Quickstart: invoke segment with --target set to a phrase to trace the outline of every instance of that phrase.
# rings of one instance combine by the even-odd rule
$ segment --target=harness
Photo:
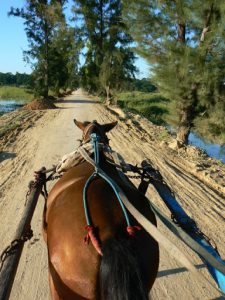
[[[109,184],[114,192],[118,200],[124,215],[126,221],[128,234],[132,236],[134,235],[136,230],[141,230],[140,226],[132,226],[129,218],[128,213],[123,203],[122,197],[126,198],[125,194],[116,182],[101,169],[99,165],[99,145],[100,137],[94,132],[91,136],[91,142],[93,146],[94,152],[94,160],[91,159],[87,152],[83,148],[79,148],[79,151],[84,158],[92,165],[95,167],[95,170],[86,182],[83,191],[83,199],[85,215],[86,220],[87,224],[84,228],[89,232],[85,238],[85,242],[88,243],[91,239],[92,244],[100,255],[103,255],[101,249],[101,245],[100,240],[98,236],[97,227],[94,227],[92,223],[90,214],[88,206],[88,189],[93,181],[98,178],[101,178]]]
[[[138,178],[142,178],[138,190],[144,196],[150,183],[154,186],[172,213],[172,218],[173,222],[164,214],[149,200],[151,208],[164,224],[168,228],[180,239],[200,256],[207,265],[209,271],[221,290],[218,290],[221,292],[225,290],[225,265],[216,248],[214,248],[207,237],[200,230],[197,225],[186,213],[179,205],[169,187],[163,181],[160,173],[152,167],[146,163],[142,164],[142,169],[135,166],[125,164],[121,165],[118,156],[116,152],[112,152],[117,170],[123,182],[136,191],[136,188],[119,169],[123,170],[125,165],[126,171],[131,171],[139,174]],[[92,225],[88,209],[87,194],[88,188],[90,184],[95,178],[100,177],[106,181],[111,186],[119,201],[127,222],[127,230],[129,234],[129,227],[133,235],[135,231],[142,229],[138,226],[130,226],[127,210],[134,216],[150,235],[188,269],[201,278],[207,280],[208,284],[215,288],[204,276],[197,272],[195,267],[178,248],[157,230],[158,229],[142,215],[136,209],[129,201],[124,193],[114,180],[107,175],[99,166],[99,137],[95,134],[91,134],[91,140],[94,150],[94,159],[93,161],[83,147],[79,148],[79,152],[85,159],[88,162],[94,166],[95,170],[86,183],[84,189],[83,196],[85,212],[87,223],[86,229],[88,233],[85,239],[86,242],[92,241],[93,245],[100,255],[103,255],[101,249],[101,244],[98,235],[97,228]]]
[[[101,246],[97,230],[92,224],[88,207],[88,189],[92,181],[96,178],[101,178],[107,182],[112,188],[117,197],[125,216],[127,224],[127,232],[132,235],[141,228],[137,226],[131,226],[127,212],[128,211],[155,240],[162,246],[176,259],[195,274],[201,279],[205,279],[212,287],[221,293],[225,292],[225,265],[216,248],[213,247],[208,239],[199,229],[196,224],[179,205],[174,195],[163,179],[159,172],[148,163],[142,163],[141,167],[129,165],[122,161],[116,152],[110,152],[114,161],[107,160],[108,163],[112,163],[117,169],[119,175],[125,184],[144,195],[150,183],[154,186],[165,203],[172,213],[174,223],[166,216],[149,200],[151,208],[166,226],[180,239],[197,253],[201,259],[205,262],[209,271],[219,286],[220,290],[214,286],[205,276],[197,272],[194,266],[179,249],[164,236],[159,231],[154,225],[150,222],[131,204],[122,190],[113,179],[106,174],[101,168],[99,162],[99,138],[96,134],[91,136],[91,141],[94,151],[94,161],[84,147],[79,147],[78,150],[84,159],[94,166],[95,170],[86,183],[84,189],[83,195],[88,234],[87,233],[86,242],[91,240],[99,254],[102,255]],[[54,165],[52,169],[47,170],[43,168],[35,173],[35,180],[29,184],[29,192],[27,193],[26,210],[27,217],[22,219],[16,234],[16,239],[3,252],[0,257],[0,282],[4,284],[4,288],[0,291],[0,298],[5,300],[6,296],[1,297],[3,295],[9,295],[15,273],[12,268],[17,267],[19,259],[24,242],[32,237],[32,233],[29,226],[32,215],[40,193],[47,199],[48,195],[46,187],[47,181],[58,179],[63,175],[56,175],[56,168]],[[127,179],[127,176],[123,175],[129,170],[139,175],[131,177],[142,179],[138,189]],[[83,140],[87,144],[86,137],[91,128],[91,124],[84,133]],[[12,260],[6,260],[10,255]],[[7,273],[10,268],[10,274]]]

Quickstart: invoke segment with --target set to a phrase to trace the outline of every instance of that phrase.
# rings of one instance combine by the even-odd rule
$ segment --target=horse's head
[[[97,121],[89,122],[81,122],[74,119],[74,121],[75,125],[83,131],[82,142],[82,144],[84,144],[90,141],[92,132],[93,133],[96,133],[100,138],[102,143],[107,144],[109,143],[109,141],[106,135],[106,133],[113,129],[117,124],[117,121],[111,123],[100,125],[102,124],[97,123]]]

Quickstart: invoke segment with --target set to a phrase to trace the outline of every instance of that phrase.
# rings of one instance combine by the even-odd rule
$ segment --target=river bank
[[[225,188],[224,184],[225,168],[216,161],[207,157],[201,152],[190,146],[182,152],[169,147],[173,139],[167,143],[163,141],[164,127],[157,127],[144,118],[133,114],[126,116],[120,111],[111,107],[107,108],[79,91],[57,103],[58,109],[42,111],[24,111],[19,127],[7,131],[0,139],[1,151],[0,157],[1,163],[1,175],[0,184],[1,188],[0,213],[0,251],[10,243],[24,208],[25,198],[28,182],[33,178],[33,172],[43,166],[50,167],[54,164],[66,153],[73,151],[79,144],[78,140],[81,136],[81,132],[74,126],[73,118],[83,121],[96,119],[99,123],[104,123],[118,120],[118,125],[109,135],[111,146],[123,156],[127,162],[138,164],[144,159],[148,159],[161,173],[165,180],[175,193],[181,204],[191,217],[195,219],[201,229],[208,235],[215,240],[223,258],[225,257],[224,230]],[[25,245],[12,293],[10,300],[34,300],[50,299],[48,285],[47,264],[47,251],[41,235],[41,230],[43,202],[40,197],[32,224],[34,238]],[[176,263],[164,249],[160,249],[160,266],[159,273],[151,294],[152,300],[171,299],[182,299],[185,294],[185,299],[217,299],[220,295],[204,283],[196,282],[195,278],[181,266]],[[208,278],[204,265],[201,261],[158,222],[159,229],[181,248],[184,253],[189,257]],[[147,197],[153,201],[159,208],[169,216],[167,209],[154,189],[150,187]],[[14,120],[19,111],[8,114],[0,118],[5,120],[5,124]],[[139,182],[134,180],[135,185]]]
[[[177,130],[179,121],[178,116],[178,112],[176,106],[174,102],[162,96],[159,92],[155,92],[149,93],[133,91],[134,92],[123,92],[116,95],[117,100],[117,104],[125,113],[130,112],[141,115],[151,121],[153,124],[165,126],[169,131],[170,133],[175,134]],[[215,129],[218,120],[210,119],[206,117],[199,117],[194,121],[194,125],[192,131],[189,136],[188,143],[198,147],[205,151],[210,156],[216,158],[225,163],[225,152],[224,148],[225,142],[225,132],[212,130],[213,127]]]

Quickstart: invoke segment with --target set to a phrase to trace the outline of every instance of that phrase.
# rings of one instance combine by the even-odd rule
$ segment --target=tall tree
[[[118,90],[123,83],[125,81],[134,76],[135,70],[134,63],[135,57],[129,46],[132,42],[131,36],[127,33],[127,29],[121,18],[122,7],[121,0],[100,0],[96,1],[92,0],[75,0],[75,10],[78,16],[80,16],[82,25],[84,30],[84,37],[86,44],[85,64],[81,70],[83,86],[90,90],[107,95],[108,100],[112,99],[114,90]]]
[[[50,75],[51,64],[54,60],[55,53],[51,48],[52,42],[56,32],[59,30],[60,26],[65,23],[65,17],[63,13],[63,7],[66,1],[67,0],[26,0],[26,5],[22,8],[11,8],[9,15],[23,18],[26,32],[29,44],[29,50],[24,51],[25,59],[33,64],[36,87],[37,93],[47,98],[50,84]]]
[[[50,86],[53,91],[58,95],[60,94],[60,89],[72,88],[77,87],[79,83],[78,74],[79,56],[82,45],[82,43],[77,33],[74,28],[69,27],[65,25],[66,26],[62,26],[55,34],[52,40],[50,50],[50,54],[52,58],[50,65]]]
[[[177,135],[177,139],[182,143],[187,143],[190,130],[196,117],[202,110],[208,108],[215,100],[215,94],[218,94],[218,86],[224,85],[224,80],[225,74],[223,69],[219,67],[223,60],[225,44],[224,39],[225,4],[223,0],[174,0],[170,1],[162,0],[124,0],[124,8],[123,17],[130,31],[130,33],[137,43],[137,52],[148,60],[152,66],[153,78],[154,82],[158,86],[165,96],[175,101],[179,115],[179,126]]]

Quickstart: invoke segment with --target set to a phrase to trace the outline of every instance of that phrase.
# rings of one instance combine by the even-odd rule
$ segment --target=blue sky
[[[27,50],[27,41],[22,19],[17,17],[8,17],[7,14],[11,7],[22,7],[26,1],[23,0],[0,0],[0,38],[1,42],[0,47],[0,72],[10,72],[14,73],[18,72],[23,73],[23,72],[28,73],[32,72],[30,66],[23,61],[23,50]],[[139,57],[136,62],[136,64],[140,71],[138,78],[147,77],[149,73],[149,69],[148,65],[145,60]]]

